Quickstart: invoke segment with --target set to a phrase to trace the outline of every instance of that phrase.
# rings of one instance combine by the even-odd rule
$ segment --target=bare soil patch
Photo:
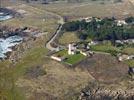
[[[96,79],[99,81],[109,83],[113,83],[120,80],[126,75],[127,75],[128,67],[128,66],[124,64],[117,61],[115,57],[113,57],[110,55],[99,54],[95,54],[92,58],[88,58],[88,59],[80,63],[79,67],[83,69],[84,69],[88,70],[91,75]]]

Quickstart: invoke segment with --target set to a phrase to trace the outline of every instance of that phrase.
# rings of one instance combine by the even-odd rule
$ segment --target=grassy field
[[[93,69],[91,71],[97,80],[106,79],[110,80],[115,79],[119,79],[124,73],[124,67],[119,69],[122,64],[117,63],[114,59],[110,57],[100,56],[96,59],[96,58],[91,59],[91,61],[87,61],[86,63],[82,63],[79,68],[67,68],[61,64],[50,59],[44,56],[49,52],[44,46],[46,41],[49,37],[47,38],[43,36],[38,40],[34,42],[27,42],[32,47],[26,50],[17,63],[13,64],[7,60],[0,62],[0,99],[7,100],[53,100],[51,99],[66,100],[76,99],[77,95],[80,93],[81,89],[85,87],[89,82],[94,80],[93,79],[89,72],[91,72],[86,70],[81,70],[81,67],[85,67],[90,65]],[[43,31],[48,31],[51,35],[57,26],[57,18],[50,14],[46,14],[45,9],[50,11],[55,12],[63,16],[68,16],[77,18],[81,16],[110,16],[114,14],[119,16],[126,12],[133,14],[131,7],[132,6],[128,7],[129,3],[124,9],[124,4],[111,5],[111,4],[106,5],[94,4],[79,7],[78,8],[79,4],[52,4],[45,6],[40,5],[36,5],[38,9],[34,9],[34,8],[26,4],[22,5],[18,4],[11,4],[4,1],[6,0],[0,0],[0,1],[4,2],[4,6],[8,6],[13,8],[17,10],[21,9],[26,11],[28,13],[22,17],[24,18],[16,18],[0,23],[2,25],[7,25],[15,27],[21,27],[25,26],[37,28]],[[27,69],[35,67],[36,66],[40,66],[46,71],[46,75],[40,76],[36,78],[26,79],[26,73]],[[78,62],[85,58],[82,54],[78,54],[76,55],[68,56],[67,62],[73,64]],[[66,36],[69,38],[63,43],[65,37],[63,36],[60,41],[64,44],[68,43],[69,41],[73,41],[77,38],[73,35]],[[61,52],[60,55],[66,55],[65,52]],[[22,49],[17,49],[19,50],[15,52],[20,52]],[[44,17],[48,20],[43,21]],[[103,49],[107,48],[109,49],[106,45]],[[134,63],[130,61],[129,64],[133,64]],[[115,66],[118,66],[116,72]],[[112,75],[111,72],[115,72]],[[102,77],[97,77],[102,75]],[[116,49],[111,47],[109,48]],[[105,58],[104,60],[101,58]],[[96,72],[97,69],[97,74]]]
[[[79,69],[70,69],[65,67],[61,64],[57,62],[47,59],[46,60],[47,62],[43,64],[43,68],[45,68],[47,74],[43,76],[41,76],[35,79],[31,79],[23,78],[23,77],[18,79],[17,84],[17,86],[21,87],[27,95],[28,100],[30,99],[35,100],[39,99],[40,100],[49,100],[57,98],[59,100],[64,100],[73,99],[79,92],[82,88],[86,86],[88,82],[92,80],[92,78],[88,73],[87,71],[82,71]],[[35,95],[38,94],[40,95]],[[41,99],[42,98],[44,99]]]
[[[85,4],[76,4],[78,3],[74,4],[71,3],[67,4],[50,4],[46,6],[46,9],[53,12],[57,13],[63,16],[68,16],[69,18],[69,20],[73,20],[77,18],[91,16],[101,17],[105,17],[108,16],[106,17],[114,16],[120,18],[122,18],[126,16],[131,15],[131,16],[134,15],[133,6],[128,0],[124,0],[124,1],[125,2],[121,3],[114,4],[110,2],[111,3],[102,4],[90,2]],[[81,5],[83,6],[80,6]]]
[[[91,58],[89,58],[82,62],[78,66],[83,69],[87,69],[93,77],[99,81],[108,83],[110,84],[120,80],[121,79],[126,75],[127,75],[128,70],[128,66],[122,62],[118,62],[115,57],[111,56],[112,55],[100,54],[96,54]]]
[[[109,51],[115,51],[119,52],[121,50],[119,49],[118,48],[113,46],[110,42],[106,43],[105,43],[91,46],[91,50],[96,51],[106,52],[109,53]]]
[[[22,92],[19,90],[15,84],[16,80],[20,77],[22,77],[28,67],[35,65],[42,64],[44,62],[43,58],[47,52],[48,51],[44,48],[36,48],[34,49],[33,49],[27,52],[26,56],[25,54],[24,57],[15,65],[14,65],[7,61],[0,62],[0,73],[1,71],[0,76],[0,97],[4,99],[5,97],[8,100],[24,100],[24,96]]]
[[[134,67],[134,60],[129,60],[125,61],[126,64],[131,67]]]
[[[62,50],[54,54],[54,56],[58,56],[60,57],[64,56],[62,57],[68,56],[68,54],[67,50]]]
[[[66,45],[73,42],[79,42],[80,41],[76,35],[75,33],[71,32],[65,32],[67,33],[63,33],[63,34],[59,39],[59,43],[65,45]]]
[[[57,18],[55,16],[48,14],[47,15],[47,11],[46,13],[44,9],[42,9],[36,8],[29,5],[23,4],[17,4],[13,6],[9,6],[16,11],[22,10],[25,11],[25,14],[22,15],[22,17],[17,17],[10,20],[9,20],[2,22],[1,21],[1,25],[6,25],[14,27],[32,27],[38,29],[43,32],[46,32],[53,33],[57,27]]]
[[[84,59],[86,57],[84,55],[80,54],[68,55],[68,54],[67,50],[64,50],[60,51],[54,54],[54,56],[63,57],[67,58],[62,62],[64,63],[68,63],[66,64],[72,65],[76,64]]]
[[[25,54],[24,58],[21,59],[23,60],[21,60],[15,65],[16,69],[14,71],[15,73],[13,74],[17,74],[14,76],[18,76],[19,74],[23,74],[23,71],[25,71],[25,68],[29,66],[31,66],[43,64],[44,60],[43,58],[44,58],[47,53],[47,49],[43,48],[35,48],[33,49],[32,49]]]
[[[18,88],[21,88],[21,91],[28,100],[30,99],[35,100],[39,99],[42,100],[41,98],[43,98],[43,100],[48,100],[52,98],[52,99],[56,98],[60,99],[69,98],[73,98],[74,94],[75,93],[79,92],[81,89],[81,88],[85,87],[88,82],[88,81],[92,80],[91,76],[88,75],[87,71],[82,71],[78,69],[73,70],[65,68],[63,65],[51,60],[46,57],[45,56],[47,52],[48,51],[44,48],[36,48],[27,52],[22,59],[22,60],[15,65],[15,69],[13,70],[14,74],[13,74],[16,79],[16,82],[15,82]],[[37,66],[37,65],[42,66],[42,68],[46,70],[46,75],[40,76],[36,79],[35,78],[27,79],[27,77],[24,77],[27,70],[27,68]],[[65,51],[63,51],[58,54],[65,54]],[[34,96],[39,93],[41,95],[37,96],[39,95],[36,96],[38,97]],[[73,81],[73,82],[70,81],[74,80]],[[69,89],[72,88],[71,90]],[[70,76],[71,74],[71,78]],[[35,92],[32,92],[33,91]]]
[[[47,40],[52,34],[55,30],[57,27],[57,18],[54,16],[47,14],[46,16],[46,12],[44,10],[36,9],[26,4],[16,3],[14,3],[10,4],[10,3],[2,1],[2,4],[4,6],[8,6],[17,11],[19,10],[23,10],[26,11],[26,14],[21,17],[17,17],[10,20],[5,21],[0,23],[2,25],[7,25],[13,27],[32,27],[41,31],[46,32],[46,30],[49,34],[47,36],[43,36],[35,41],[27,41],[27,43],[25,43],[19,46],[19,48],[15,51],[15,55],[18,55],[20,58],[16,64],[13,64],[9,61],[8,60],[0,62],[0,99],[11,100],[25,100],[25,96],[23,96],[27,94],[23,93],[22,89],[19,89],[17,85],[16,87],[16,82],[21,76],[22,78],[25,72],[26,72],[27,68],[34,66],[42,65],[45,63],[47,63],[44,58],[47,53],[47,49],[45,48],[44,47]],[[24,53],[20,53],[22,52],[21,48],[25,50],[25,52]],[[29,45],[28,48],[30,49],[26,49],[27,47],[27,45]],[[45,19],[44,21],[42,20]],[[4,2],[4,5],[3,3]]]
[[[86,58],[84,55],[80,54],[74,54],[76,55],[71,55],[67,57],[67,59],[63,62],[71,64],[72,65],[76,64],[83,60],[85,58]]]
[[[132,47],[127,47],[129,48],[124,48],[122,51],[122,52],[127,54],[132,55],[134,54],[134,48]]]

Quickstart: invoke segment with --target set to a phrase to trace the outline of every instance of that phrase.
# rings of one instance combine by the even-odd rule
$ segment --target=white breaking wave
[[[12,18],[14,16],[8,15],[4,16],[0,16],[0,21],[2,21],[7,20]]]
[[[0,39],[0,58],[6,58],[6,54],[7,52],[11,52],[13,50],[10,48],[20,43],[23,39],[22,37],[18,36],[12,36],[5,39],[1,38]]]

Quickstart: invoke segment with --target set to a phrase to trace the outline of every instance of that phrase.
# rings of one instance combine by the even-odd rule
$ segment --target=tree
[[[114,30],[111,34],[111,41],[114,46],[115,46],[115,42],[117,37],[116,38],[116,34]]]
[[[129,17],[124,20],[128,23],[133,23],[134,21],[134,17]]]

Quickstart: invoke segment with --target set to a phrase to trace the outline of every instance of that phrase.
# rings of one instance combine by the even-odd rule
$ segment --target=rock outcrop
[[[105,85],[100,86],[97,84],[95,84],[91,83],[90,85],[82,90],[80,96],[79,95],[79,100],[134,100],[134,87],[128,88],[129,89],[119,88],[117,86],[117,88],[114,86],[110,88],[107,87],[109,86],[103,86]]]

